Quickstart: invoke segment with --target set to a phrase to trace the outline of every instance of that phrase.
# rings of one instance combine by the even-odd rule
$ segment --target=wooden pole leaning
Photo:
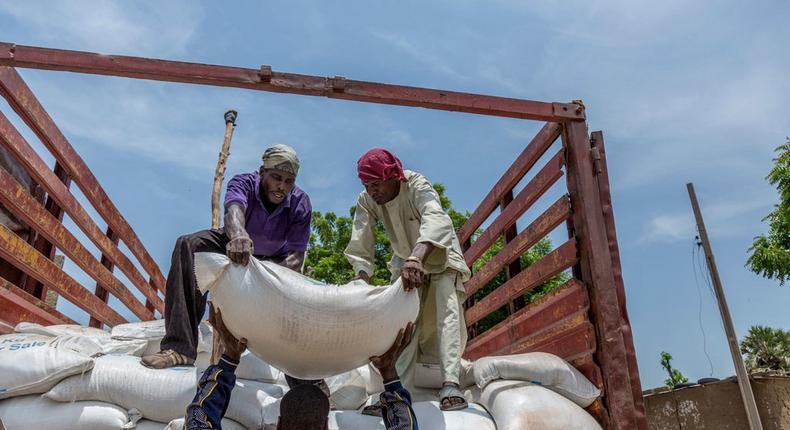
[[[229,110],[224,114],[225,122],[225,131],[223,144],[219,156],[215,171],[211,203],[212,205],[212,216],[211,229],[217,229],[220,227],[220,201],[221,187],[224,180],[224,176],[227,160],[230,154],[230,146],[237,116],[237,111],[233,110]]]
[[[230,147],[238,111],[230,110],[224,114],[225,124],[225,130],[223,144],[219,156],[215,172],[211,202],[212,206],[212,218],[211,229],[217,229],[220,227],[220,197],[222,184],[224,180],[224,176],[227,160],[230,154]],[[217,364],[223,351],[218,337],[215,332],[212,338],[212,343],[211,364]],[[213,304],[210,304],[209,312],[213,314]]]
[[[737,380],[751,430],[759,430],[763,429],[749,378],[743,360],[722,285],[699,205],[694,188],[693,183],[687,183],[687,189],[695,217],[700,240],[702,244],[715,293],[736,372]]]

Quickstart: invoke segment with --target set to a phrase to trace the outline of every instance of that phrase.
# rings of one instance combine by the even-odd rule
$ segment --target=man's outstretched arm
[[[237,340],[224,325],[219,310],[214,311],[213,305],[209,314],[209,321],[214,328],[214,332],[219,338],[225,352],[220,359],[218,364],[210,366],[203,374],[198,384],[196,396],[187,408],[185,426],[187,430],[221,429],[221,422],[227,410],[231,397],[231,392],[235,385],[236,378],[235,374],[241,355],[246,349],[246,339]]]
[[[380,396],[380,400],[383,411],[382,416],[387,430],[418,430],[418,424],[413,410],[411,406],[412,402],[410,393],[402,386],[395,367],[398,358],[411,341],[414,330],[414,323],[409,322],[405,328],[400,330],[395,341],[388,351],[381,356],[371,357],[371,362],[380,372],[384,380],[385,391]]]

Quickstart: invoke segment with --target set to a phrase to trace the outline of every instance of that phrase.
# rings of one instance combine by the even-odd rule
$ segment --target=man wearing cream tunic
[[[393,256],[389,266],[393,283],[400,275],[405,291],[417,288],[421,301],[414,339],[402,354],[397,364],[398,372],[406,388],[412,389],[416,362],[439,364],[445,382],[439,394],[442,410],[464,409],[467,405],[459,388],[460,363],[467,339],[462,305],[465,298],[464,282],[470,278],[471,273],[463,258],[459,242],[450,218],[441,206],[439,196],[429,181],[421,174],[403,169],[400,160],[386,149],[372,149],[358,160],[358,175],[366,189],[359,196],[354,217],[352,236],[344,253],[352,266],[357,279],[368,281],[374,272],[375,223],[382,222],[392,246]]]

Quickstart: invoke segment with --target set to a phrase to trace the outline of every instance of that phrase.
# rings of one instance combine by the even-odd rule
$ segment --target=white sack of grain
[[[43,393],[64,378],[89,371],[93,365],[92,355],[99,353],[100,347],[88,339],[64,336],[52,337],[35,334],[19,333],[0,336],[0,399],[30,394]]]
[[[236,422],[232,420],[226,418],[221,421],[222,429],[225,430],[247,430],[247,428]],[[167,425],[165,426],[163,430],[182,430],[185,422],[184,418],[179,418],[172,421]],[[135,428],[135,430],[140,430],[136,428]]]
[[[147,346],[141,355],[146,355],[153,354],[160,351],[160,343],[165,334],[165,323],[164,319],[157,320],[131,323],[118,325],[113,327],[110,333],[113,339],[122,340],[146,340]],[[210,325],[204,320],[199,326],[197,352],[210,352],[212,348],[212,333]]]
[[[131,425],[127,412],[118,406],[102,402],[90,401],[67,403],[54,402],[37,395],[32,395],[0,401],[0,419],[5,426],[6,430],[33,430],[46,429],[69,430],[120,430]]]
[[[17,333],[22,333],[37,334],[50,337],[63,336],[85,337],[93,341],[100,347],[103,354],[121,354],[141,356],[147,345],[147,341],[140,339],[121,340],[112,338],[110,332],[96,328],[68,324],[45,326],[35,323],[25,322],[21,322],[13,329]]]
[[[369,357],[382,354],[392,345],[400,328],[416,319],[419,308],[418,292],[404,292],[399,280],[387,287],[373,287],[362,281],[354,281],[342,286],[324,284],[268,261],[263,262],[253,259],[245,266],[231,263],[226,255],[210,253],[195,253],[196,278],[201,291],[211,293],[212,301],[222,312],[224,322],[235,337],[248,339],[248,348],[265,361],[291,375],[303,379],[318,379],[342,373],[367,364]]]
[[[82,375],[75,375],[63,380],[47,392],[44,396],[52,400],[63,402],[94,400],[116,404],[128,410],[135,408],[147,419],[162,422],[168,422],[185,414],[186,408],[196,393],[197,375],[195,367],[177,367],[166,369],[150,369],[142,365],[139,357],[118,355],[106,355],[96,359],[93,370]]]
[[[505,356],[485,357],[474,362],[474,377],[478,386],[482,389],[490,382],[498,379],[515,380],[530,382],[552,390],[562,395],[582,407],[587,407],[601,395],[600,390],[575,368],[564,360],[552,354],[541,352],[533,352],[522,354]]]
[[[458,411],[441,411],[438,402],[417,402],[412,405],[420,428],[432,430],[440,429],[453,430],[496,430],[497,428],[492,418],[480,405],[472,404],[466,409]],[[382,418],[363,415],[357,411],[331,411],[329,419],[329,430],[386,430]]]
[[[546,388],[528,382],[504,380],[498,380],[488,384],[483,391],[479,401],[489,412],[496,423],[498,430],[601,430],[600,426],[595,419],[579,406],[562,396]]]

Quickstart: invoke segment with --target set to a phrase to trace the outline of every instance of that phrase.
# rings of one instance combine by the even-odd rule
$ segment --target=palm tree
[[[740,347],[741,351],[746,357],[746,366],[753,372],[778,371],[784,373],[790,373],[790,331],[775,328],[759,326],[752,326],[747,334],[742,341]]]

